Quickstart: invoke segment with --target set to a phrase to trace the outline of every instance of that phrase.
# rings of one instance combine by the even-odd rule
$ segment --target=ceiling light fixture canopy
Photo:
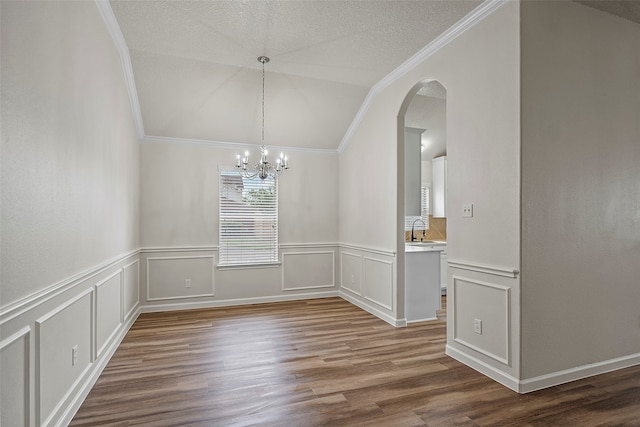
[[[262,126],[261,143],[260,152],[261,150],[260,160],[253,165],[253,170],[248,170],[249,162],[249,151],[245,151],[243,158],[239,153],[236,157],[237,162],[236,166],[239,170],[242,177],[249,179],[257,177],[263,180],[269,177],[276,178],[289,168],[288,159],[282,152],[276,160],[275,168],[267,159],[268,151],[264,143],[264,113],[265,109],[264,105],[265,95],[265,64],[271,60],[265,56],[261,56],[256,59],[262,64]]]

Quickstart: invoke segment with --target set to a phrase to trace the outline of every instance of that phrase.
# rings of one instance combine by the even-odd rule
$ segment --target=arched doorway
[[[447,273],[446,262],[446,88],[435,79],[425,79],[413,86],[404,99],[398,115],[398,215],[397,234],[399,271],[397,281],[405,286],[398,286],[398,298],[405,303],[398,305],[404,308],[403,317],[408,323],[435,319],[441,303],[440,294],[446,294]]]

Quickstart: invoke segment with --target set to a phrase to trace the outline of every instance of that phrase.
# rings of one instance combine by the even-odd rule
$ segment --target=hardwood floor
[[[323,426],[640,426],[640,366],[614,372],[524,395],[519,395],[445,355],[446,330],[444,316],[437,321],[412,324],[405,328],[395,328],[339,298],[324,299],[200,310],[142,314],[135,323],[72,421],[71,426],[188,426]]]

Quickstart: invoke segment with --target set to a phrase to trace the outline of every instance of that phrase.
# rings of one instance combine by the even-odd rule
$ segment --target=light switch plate
[[[463,204],[462,207],[462,217],[469,218],[473,217],[473,204]]]

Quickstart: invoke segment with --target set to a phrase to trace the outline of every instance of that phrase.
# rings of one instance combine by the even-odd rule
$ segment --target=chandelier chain
[[[264,126],[265,120],[265,61],[259,61],[262,62],[262,128],[261,139],[263,146],[264,144],[264,132],[265,124]]]
[[[269,177],[274,179],[289,169],[288,157],[282,153],[276,158],[275,165],[270,163],[267,156],[268,152],[264,143],[265,117],[265,64],[271,60],[265,56],[261,56],[257,58],[262,65],[262,98],[261,102],[262,112],[262,122],[261,137],[260,158],[253,166],[253,172],[247,168],[250,164],[249,159],[249,151],[245,152],[244,156],[236,155],[236,166],[239,170],[240,174],[243,178],[252,179],[257,177],[263,180]]]

